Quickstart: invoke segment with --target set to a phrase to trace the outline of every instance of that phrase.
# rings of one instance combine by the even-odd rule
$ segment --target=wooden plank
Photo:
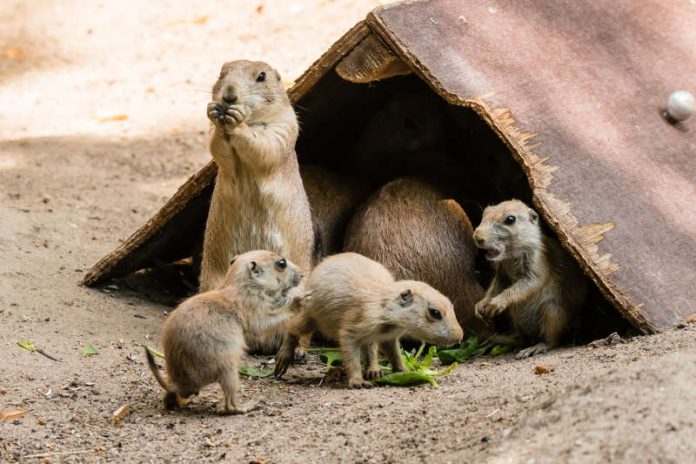
[[[533,185],[535,205],[604,294],[637,327],[646,332],[669,328],[696,310],[696,201],[696,120],[687,121],[688,131],[668,124],[659,113],[671,91],[696,88],[696,7],[688,2],[673,0],[647,0],[637,4],[630,0],[560,0],[553,2],[518,0],[514,2],[441,0],[429,2],[407,2],[378,9],[368,17],[368,23],[397,54],[439,94],[452,104],[470,106],[486,119],[514,153]]]

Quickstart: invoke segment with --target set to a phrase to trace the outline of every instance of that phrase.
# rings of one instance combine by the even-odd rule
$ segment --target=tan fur
[[[150,367],[156,379],[166,391],[165,406],[170,407],[179,404],[208,384],[219,383],[225,395],[225,411],[229,413],[243,413],[255,408],[254,402],[242,405],[238,402],[239,378],[238,370],[241,357],[247,349],[259,351],[271,352],[276,349],[285,331],[285,326],[291,314],[288,306],[290,290],[298,286],[302,277],[299,268],[276,253],[268,251],[251,251],[237,257],[230,266],[220,289],[199,294],[184,301],[167,319],[161,331],[161,341],[167,364],[167,382],[160,376],[151,354],[146,350]],[[282,268],[283,261],[287,267]]]
[[[544,352],[557,345],[564,334],[572,317],[580,311],[587,295],[587,282],[579,267],[554,239],[543,234],[540,227],[539,214],[520,201],[512,200],[485,208],[481,223],[475,231],[474,238],[478,246],[486,251],[486,256],[495,268],[495,276],[483,299],[476,304],[476,313],[483,318],[490,319],[505,311],[510,315],[515,331],[515,336],[520,341],[538,343],[519,352],[518,359]],[[508,217],[515,218],[511,224],[505,224]]]
[[[451,302],[443,295],[425,283],[414,281],[395,281],[389,271],[378,263],[355,253],[341,253],[327,258],[313,270],[306,282],[306,296],[295,303],[301,310],[293,317],[288,325],[288,331],[277,356],[276,375],[281,377],[292,363],[294,350],[299,336],[306,336],[317,330],[327,337],[337,340],[341,348],[349,386],[354,387],[368,387],[374,385],[363,378],[361,367],[361,352],[366,353],[368,360],[366,376],[370,380],[381,375],[377,357],[378,345],[387,353],[395,371],[404,371],[400,353],[399,337],[405,335],[442,346],[447,346],[460,342],[463,336],[462,329],[457,322]],[[436,318],[431,310],[439,310],[440,320]]]
[[[359,179],[347,177],[316,166],[304,165],[299,168],[312,212],[312,219],[315,226],[316,242],[315,258],[317,262],[329,255],[340,252],[342,248],[345,230],[351,217],[369,193],[369,185]]]
[[[344,251],[356,252],[379,262],[392,272],[397,279],[410,279],[424,281],[449,297],[454,305],[458,320],[463,327],[480,334],[486,331],[486,326],[474,316],[474,304],[482,298],[483,290],[475,278],[476,247],[472,238],[473,229],[467,215],[457,202],[448,198],[441,190],[425,181],[413,178],[402,178],[387,183],[363,204],[350,222],[346,235]]]
[[[297,118],[277,72],[264,62],[234,61],[225,64],[212,93],[213,101],[208,104],[208,116],[211,121],[210,151],[219,168],[206,225],[200,279],[200,291],[217,289],[225,275],[229,261],[235,255],[256,249],[268,249],[286,256],[304,269],[310,269],[314,239],[310,209],[300,176],[294,147],[298,134]],[[261,72],[266,73],[263,82],[256,82]]]

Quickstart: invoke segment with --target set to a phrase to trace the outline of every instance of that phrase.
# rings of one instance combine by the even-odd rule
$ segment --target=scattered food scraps
[[[437,354],[437,350],[435,346],[431,346],[421,361],[420,358],[425,346],[423,343],[414,355],[402,349],[402,357],[405,366],[408,370],[404,372],[393,372],[381,378],[374,379],[373,382],[384,384],[399,386],[409,386],[430,383],[434,389],[439,387],[434,377],[444,376],[448,375],[459,365],[455,362],[442,371],[437,371],[430,368],[433,359]]]
[[[116,410],[115,410],[112,417],[112,424],[116,426],[117,426],[121,423],[123,419],[129,412],[129,404],[125,404]]]
[[[92,347],[87,347],[82,350],[81,351],[81,355],[84,356],[93,356],[98,354],[98,350]]]
[[[19,419],[25,416],[28,412],[27,410],[4,410],[0,411],[0,420],[9,420],[7,421]]]
[[[538,375],[546,374],[550,373],[552,369],[547,365],[536,365],[534,369],[534,373]]]
[[[128,120],[129,116],[125,114],[118,114],[116,115],[104,117],[99,120],[100,123],[110,122],[117,121],[123,121]]]

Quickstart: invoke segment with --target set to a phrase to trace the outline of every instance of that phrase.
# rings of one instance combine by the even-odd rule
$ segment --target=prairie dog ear
[[[279,72],[275,69],[273,69],[273,72],[276,77],[276,80],[279,81],[281,80],[281,77]]]
[[[230,260],[229,264],[230,266],[234,264],[234,263],[238,257],[239,256],[235,256]]]
[[[400,302],[401,306],[406,306],[412,303],[413,301],[413,294],[411,289],[406,289],[400,293]]]
[[[539,216],[537,212],[532,209],[529,209],[529,214],[530,222],[535,223],[537,223]]]

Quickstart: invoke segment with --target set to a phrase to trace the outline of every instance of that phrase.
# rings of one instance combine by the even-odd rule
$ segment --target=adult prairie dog
[[[475,278],[476,245],[473,240],[473,229],[467,215],[460,205],[435,186],[421,179],[405,177],[394,180],[383,186],[362,205],[351,220],[346,233],[344,251],[358,253],[379,262],[392,272],[396,279],[411,279],[426,282],[450,298],[454,306],[458,321],[466,329],[484,336],[487,329],[474,315],[474,305],[483,295],[483,290]]]
[[[300,283],[302,276],[298,267],[278,254],[268,251],[252,251],[236,257],[231,264],[219,290],[199,294],[186,300],[169,315],[162,329],[161,342],[166,359],[168,380],[164,380],[157,369],[152,354],[146,349],[149,367],[156,379],[166,391],[164,402],[168,408],[183,404],[203,387],[212,383],[219,383],[225,395],[225,411],[229,413],[245,413],[256,407],[255,403],[240,404],[238,400],[239,380],[238,370],[240,359],[246,350],[274,351],[283,335],[286,323],[290,315],[288,305],[290,291]]]
[[[254,249],[265,249],[274,251],[297,263],[303,269],[311,269],[314,235],[309,204],[300,176],[294,147],[298,134],[298,122],[278,72],[265,63],[241,60],[225,63],[212,92],[212,101],[208,105],[208,117],[212,123],[210,133],[210,151],[218,167],[218,171],[206,226],[200,277],[200,291],[217,289],[224,278],[230,259],[234,256]]]
[[[348,223],[360,204],[370,194],[370,185],[358,179],[346,176],[312,165],[301,165],[300,171],[305,189],[311,208],[312,218],[315,228],[315,258],[317,262],[329,255],[337,253],[342,249],[345,231]]]
[[[318,330],[322,334],[339,342],[350,387],[368,387],[373,385],[363,377],[361,366],[361,351],[367,355],[366,377],[371,380],[382,375],[378,362],[379,345],[388,356],[395,372],[405,370],[401,357],[399,338],[404,335],[441,346],[447,346],[460,342],[463,337],[463,331],[457,322],[453,307],[449,299],[425,283],[414,281],[395,281],[390,272],[380,264],[355,253],[343,253],[329,257],[314,269],[307,279],[305,288],[306,296],[294,302],[301,307],[290,321],[284,341],[277,355],[276,376],[282,376],[293,362],[293,354],[299,337],[309,335]]]
[[[481,222],[474,232],[474,238],[478,247],[484,250],[495,271],[495,275],[482,300],[477,303],[475,308],[477,315],[488,320],[505,311],[510,315],[514,329],[513,340],[518,343],[537,343],[520,351],[516,357],[522,358],[545,352],[557,345],[567,329],[569,321],[582,309],[587,293],[587,282],[579,267],[561,247],[558,242],[541,232],[539,214],[519,200],[511,200],[485,208]]]

